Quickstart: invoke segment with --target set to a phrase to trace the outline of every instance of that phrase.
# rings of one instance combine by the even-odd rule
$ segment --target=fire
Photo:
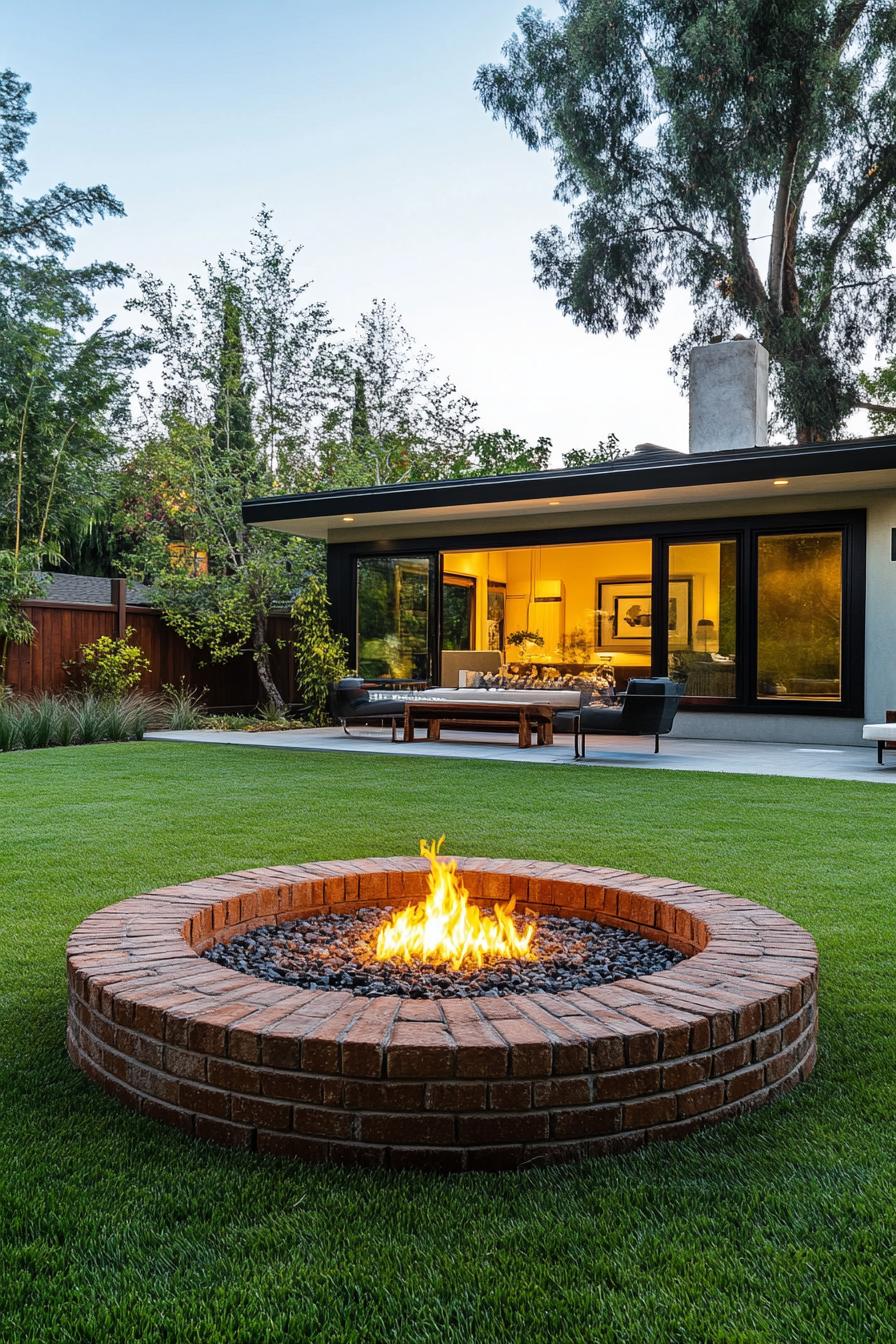
[[[516,898],[503,904],[495,902],[493,918],[469,903],[469,893],[458,876],[456,861],[443,861],[438,856],[445,837],[436,842],[420,841],[420,854],[430,862],[429,889],[426,900],[396,912],[377,934],[376,957],[381,960],[398,959],[409,962],[414,958],[437,964],[448,963],[453,971],[472,965],[480,967],[487,958],[497,957],[531,959],[535,955],[529,950],[535,931],[534,921],[519,930],[512,917]]]

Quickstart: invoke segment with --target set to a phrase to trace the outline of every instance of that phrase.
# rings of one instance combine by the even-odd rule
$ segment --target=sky
[[[303,247],[303,275],[346,333],[375,296],[394,302],[414,337],[430,350],[439,369],[479,405],[482,427],[552,438],[556,453],[592,445],[613,431],[628,448],[644,441],[687,447],[687,403],[669,376],[669,348],[690,323],[686,295],[673,293],[657,326],[635,338],[586,334],[556,310],[553,296],[533,281],[530,253],[532,233],[566,218],[554,199],[551,156],[531,153],[485,112],[471,87],[479,64],[498,59],[523,0],[316,0],[179,0],[77,0],[35,0],[5,8],[0,61],[32,84],[31,107],[38,117],[27,152],[29,195],[61,180],[81,187],[104,181],[124,203],[128,217],[83,229],[75,259],[116,259],[180,285],[206,258],[245,245],[256,210],[265,202],[282,237]],[[103,310],[121,312],[123,297],[112,293]],[[543,0],[546,15],[560,7]]]

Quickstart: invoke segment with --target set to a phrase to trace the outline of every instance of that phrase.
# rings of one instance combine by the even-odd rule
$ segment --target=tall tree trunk
[[[281,714],[285,714],[286,706],[272,675],[270,659],[270,648],[267,642],[267,617],[265,609],[259,605],[256,611],[253,626],[253,646],[259,681],[266,697],[266,703],[278,710]]]

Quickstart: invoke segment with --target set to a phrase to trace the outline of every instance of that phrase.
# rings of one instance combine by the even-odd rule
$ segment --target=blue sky
[[[485,113],[471,89],[478,64],[496,58],[514,26],[521,0],[342,0],[338,4],[257,0],[256,4],[206,1],[35,0],[5,10],[1,60],[33,85],[31,105],[38,117],[28,152],[31,194],[60,179],[81,186],[104,180],[125,203],[127,219],[102,223],[84,234],[78,256],[114,257],[178,283],[207,256],[242,245],[261,202],[273,208],[279,233],[303,247],[306,276],[346,330],[374,297],[385,296],[399,307],[409,328],[461,390],[479,402],[484,426],[550,436],[559,450],[587,446],[614,430],[629,445],[642,440],[687,446],[687,405],[668,377],[668,348],[688,323],[688,303],[675,295],[658,327],[638,338],[589,336],[556,311],[552,296],[535,288],[529,256],[532,233],[564,217],[552,200],[551,158],[528,152]]]

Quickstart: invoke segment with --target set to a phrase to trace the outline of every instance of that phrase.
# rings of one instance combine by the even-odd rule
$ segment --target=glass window
[[[429,674],[429,637],[431,560],[426,557],[373,556],[359,558],[357,564],[357,585],[358,597],[357,625],[358,672],[364,678],[427,678]]]
[[[684,684],[685,693],[690,697],[734,699],[736,695],[736,639],[737,543],[729,540],[669,544],[668,552],[668,674]]]
[[[476,580],[468,576],[444,574],[442,588],[442,648],[446,650],[471,650],[474,646],[474,626],[476,595]]]
[[[758,541],[756,694],[759,699],[839,700],[841,695],[842,562],[842,534],[837,532],[761,536]]]

